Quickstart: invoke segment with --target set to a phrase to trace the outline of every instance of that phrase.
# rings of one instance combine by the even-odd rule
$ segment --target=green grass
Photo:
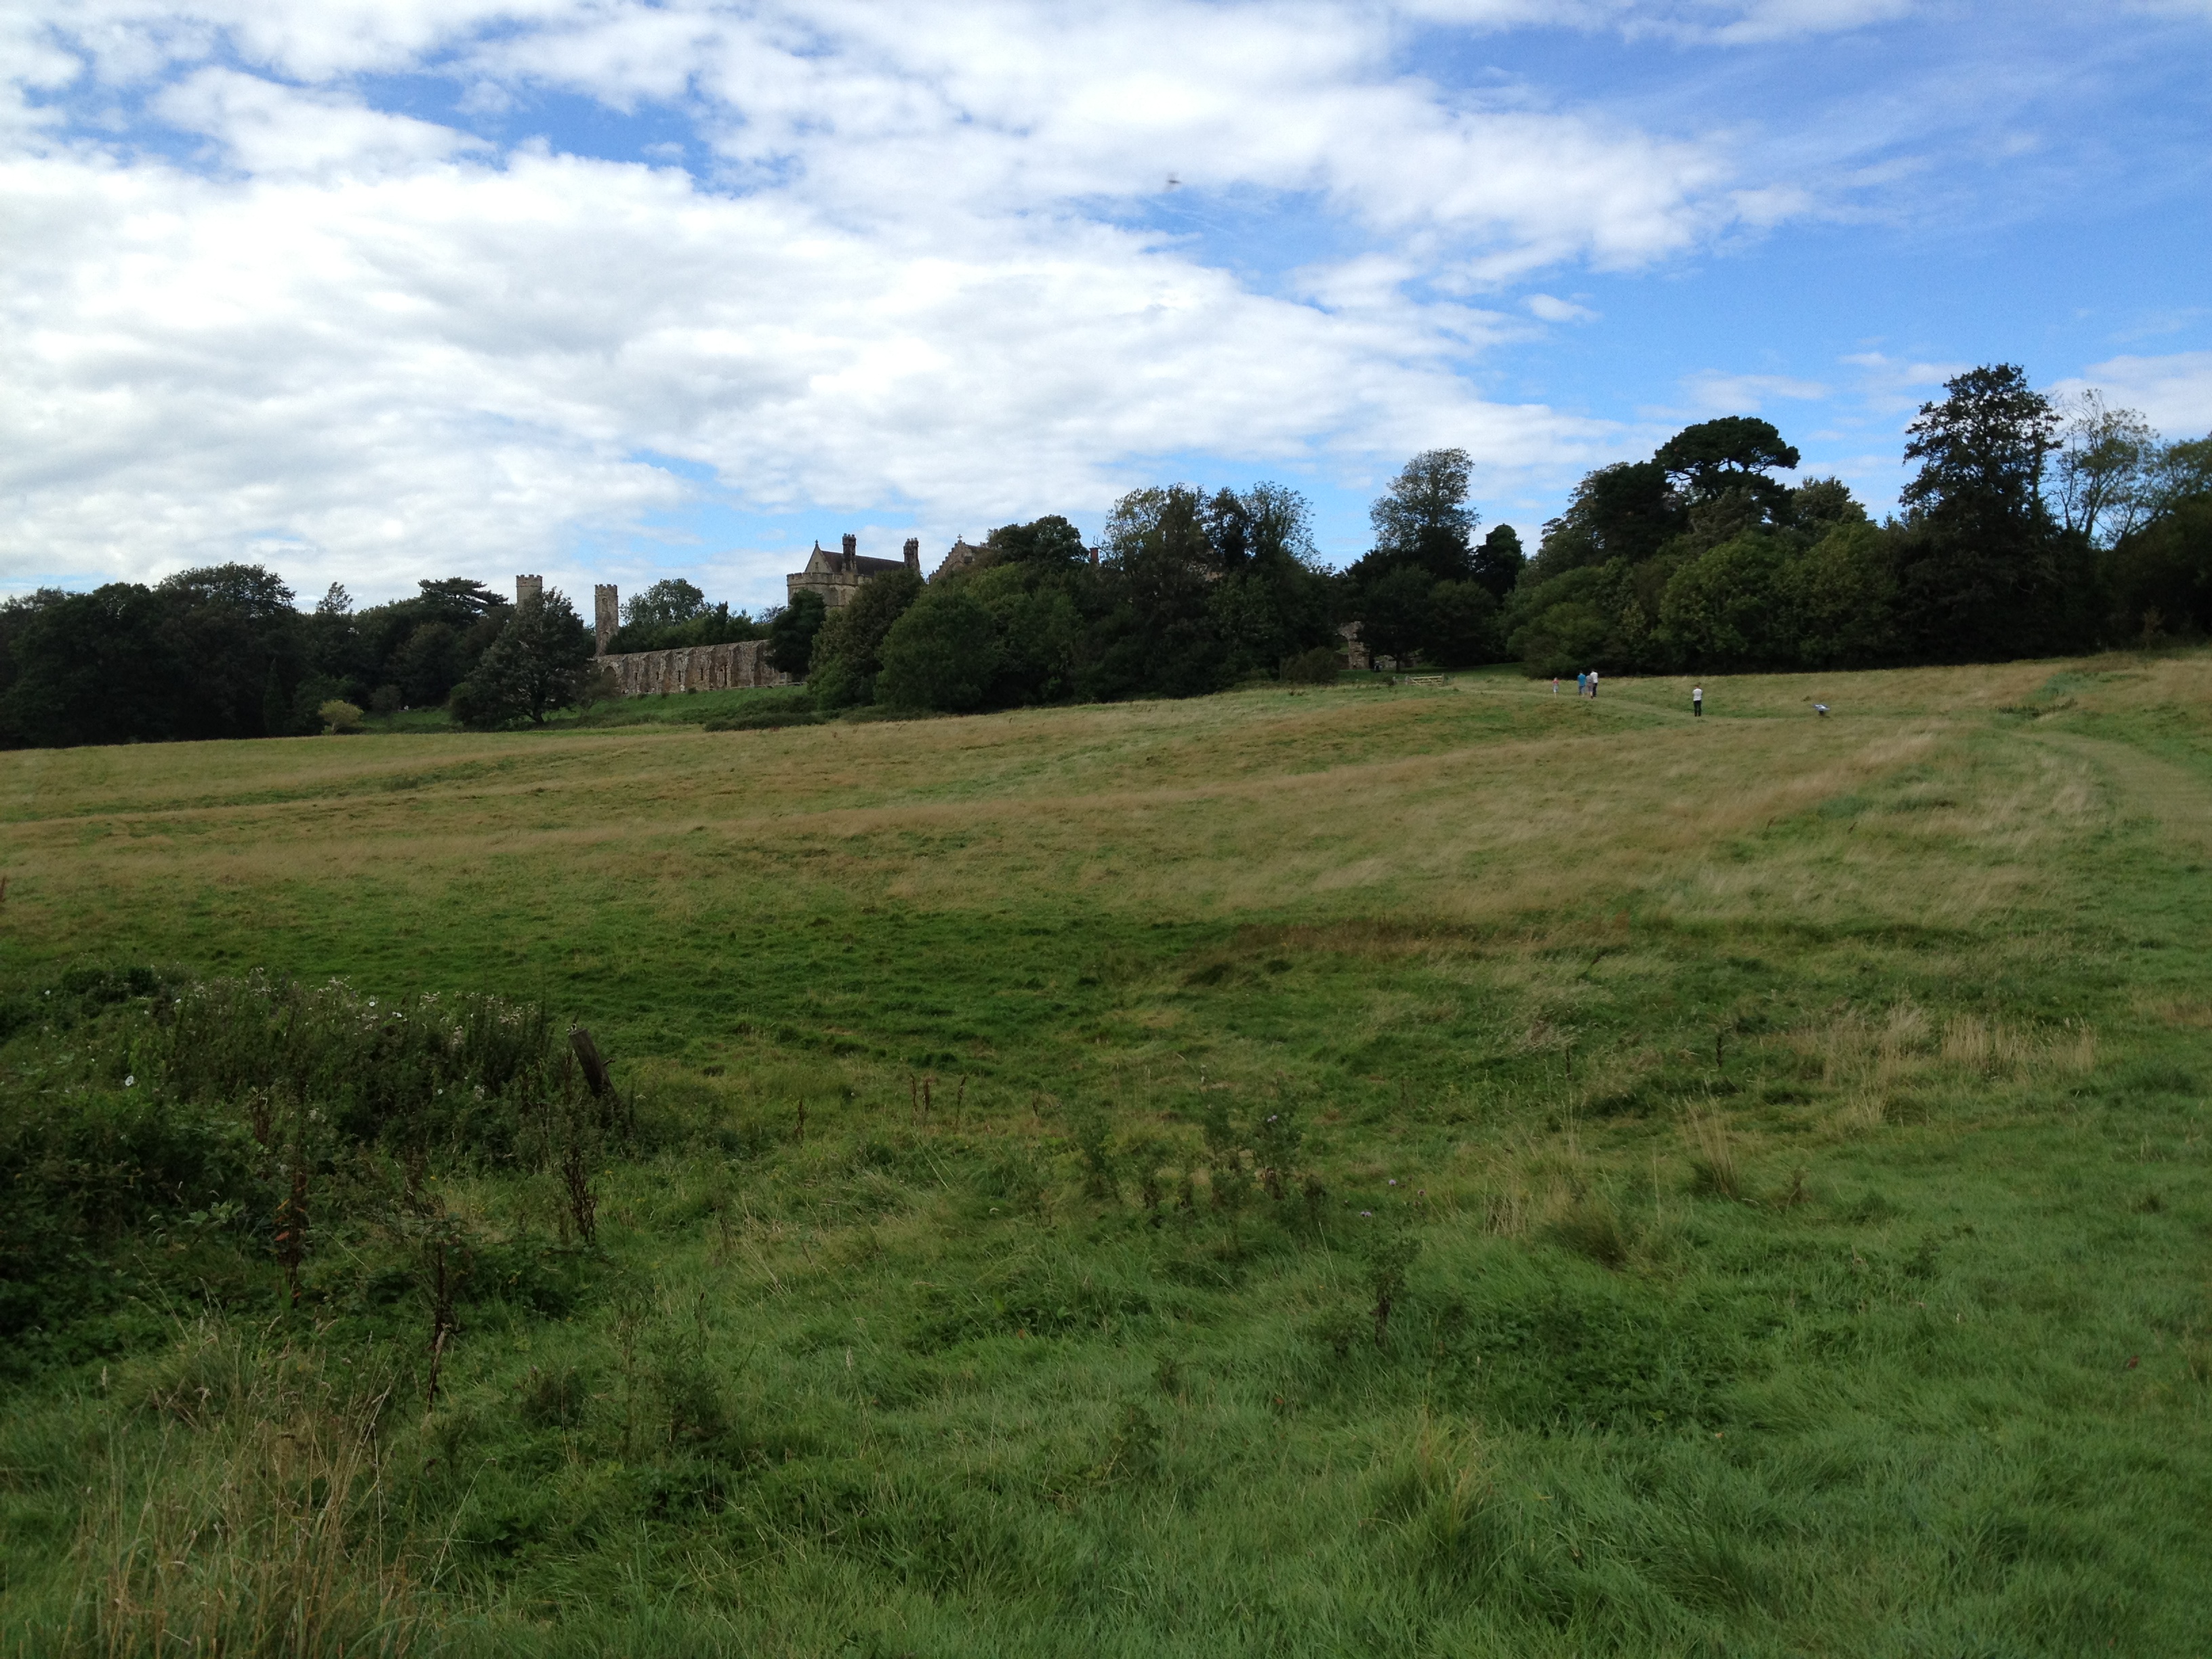
[[[1686,683],[1608,681],[1595,705],[1511,675],[918,722],[708,733],[687,723],[471,738],[453,732],[0,756],[0,970],[16,999],[2,1066],[13,1121],[112,1109],[128,1066],[168,1091],[149,998],[100,1005],[86,963],[347,978],[358,999],[489,993],[588,1024],[641,1112],[597,1163],[597,1242],[574,1237],[552,1151],[473,1127],[325,1149],[297,1311],[284,1305],[264,1168],[236,1214],[114,1213],[17,1348],[0,1430],[0,1625],[22,1652],[188,1650],[562,1654],[2195,1654],[2212,1625],[2212,1191],[2206,1182],[2212,657],[1707,681],[1707,715],[1689,720]],[[429,1408],[424,1194],[472,1264]],[[243,1086],[162,1109],[218,1140],[256,1109]]]
[[[793,701],[793,692],[781,688],[750,688],[732,690],[696,691],[602,701],[585,708],[561,710],[549,717],[544,730],[555,732],[653,725],[703,725],[710,720],[725,719],[766,706]],[[403,710],[389,715],[371,715],[365,720],[363,735],[422,736],[457,731],[449,712],[441,707]]]

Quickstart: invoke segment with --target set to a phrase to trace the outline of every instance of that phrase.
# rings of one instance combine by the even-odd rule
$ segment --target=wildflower
[[[127,1090],[135,1087],[135,1074],[127,1074],[124,1081],[124,1085]]]
[[[1363,1218],[1371,1218],[1373,1212],[1363,1210],[1360,1213]]]
[[[1388,1184],[1392,1187],[1395,1187],[1399,1184],[1396,1179],[1394,1178],[1389,1181]]]

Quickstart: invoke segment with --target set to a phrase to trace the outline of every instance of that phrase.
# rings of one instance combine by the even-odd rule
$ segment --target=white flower
[[[128,1074],[124,1081],[124,1085],[127,1090],[135,1087],[135,1074]]]

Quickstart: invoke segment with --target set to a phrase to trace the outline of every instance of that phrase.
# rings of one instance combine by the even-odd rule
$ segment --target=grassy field
[[[135,1080],[168,991],[63,1015],[89,967],[149,966],[163,987],[264,969],[383,1000],[488,993],[589,1026],[637,1112],[590,1170],[597,1237],[579,1236],[558,1152],[446,1138],[385,1182],[331,1160],[291,1307],[269,1217],[221,1212],[112,1229],[76,1261],[70,1313],[41,1311],[0,1382],[0,1626],[17,1651],[544,1654],[2200,1654],[2212,1619],[2212,1185],[2208,1185],[2212,655],[1713,681],[1693,722],[1685,682],[1608,682],[1595,704],[1511,675],[918,721],[714,733],[673,723],[485,737],[439,732],[0,755],[0,982],[19,1009],[0,1066],[17,1120]],[[450,1317],[425,1312],[427,1260],[467,1265]]]

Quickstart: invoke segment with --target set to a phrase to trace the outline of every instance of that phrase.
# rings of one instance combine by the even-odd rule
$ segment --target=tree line
[[[2089,393],[2065,408],[2031,387],[2018,366],[1996,364],[1954,376],[1909,426],[1905,458],[1920,465],[1901,495],[1902,513],[1877,526],[1838,479],[1786,484],[1775,475],[1796,470],[1800,454],[1765,420],[1729,416],[1680,432],[1645,460],[1601,468],[1583,479],[1514,590],[1504,620],[1507,651],[1539,672],[1776,670],[1990,660],[2203,637],[2212,626],[2212,439],[2163,443],[2140,416]]]
[[[2030,386],[2019,367],[1994,364],[1954,377],[1909,427],[1905,458],[1919,464],[1894,516],[1877,524],[1838,479],[1784,480],[1802,458],[1768,421],[1736,416],[1686,427],[1644,459],[1600,467],[1582,480],[1530,558],[1510,525],[1480,532],[1469,456],[1442,448],[1413,457],[1371,507],[1372,547],[1343,571],[1320,562],[1305,499],[1279,483],[1208,491],[1182,483],[1136,490],[1115,503],[1095,548],[1058,514],[994,529],[971,564],[927,584],[903,569],[874,577],[835,612],[810,592],[758,617],[718,604],[681,578],[659,582],[624,604],[615,652],[763,639],[771,664],[805,680],[814,708],[961,711],[1045,702],[1199,695],[1257,678],[1333,678],[1347,622],[1377,657],[1451,667],[1517,659],[1532,672],[1709,672],[1984,660],[2203,637],[2212,629],[2212,438],[2166,443],[2141,416],[2090,393],[2063,406]],[[15,746],[301,734],[325,729],[333,704],[386,711],[442,705],[476,728],[529,722],[605,691],[582,618],[557,591],[516,605],[471,578],[422,580],[416,596],[359,610],[337,584],[305,612],[279,576],[258,565],[229,564],[76,594],[46,589],[0,605],[0,741]]]

